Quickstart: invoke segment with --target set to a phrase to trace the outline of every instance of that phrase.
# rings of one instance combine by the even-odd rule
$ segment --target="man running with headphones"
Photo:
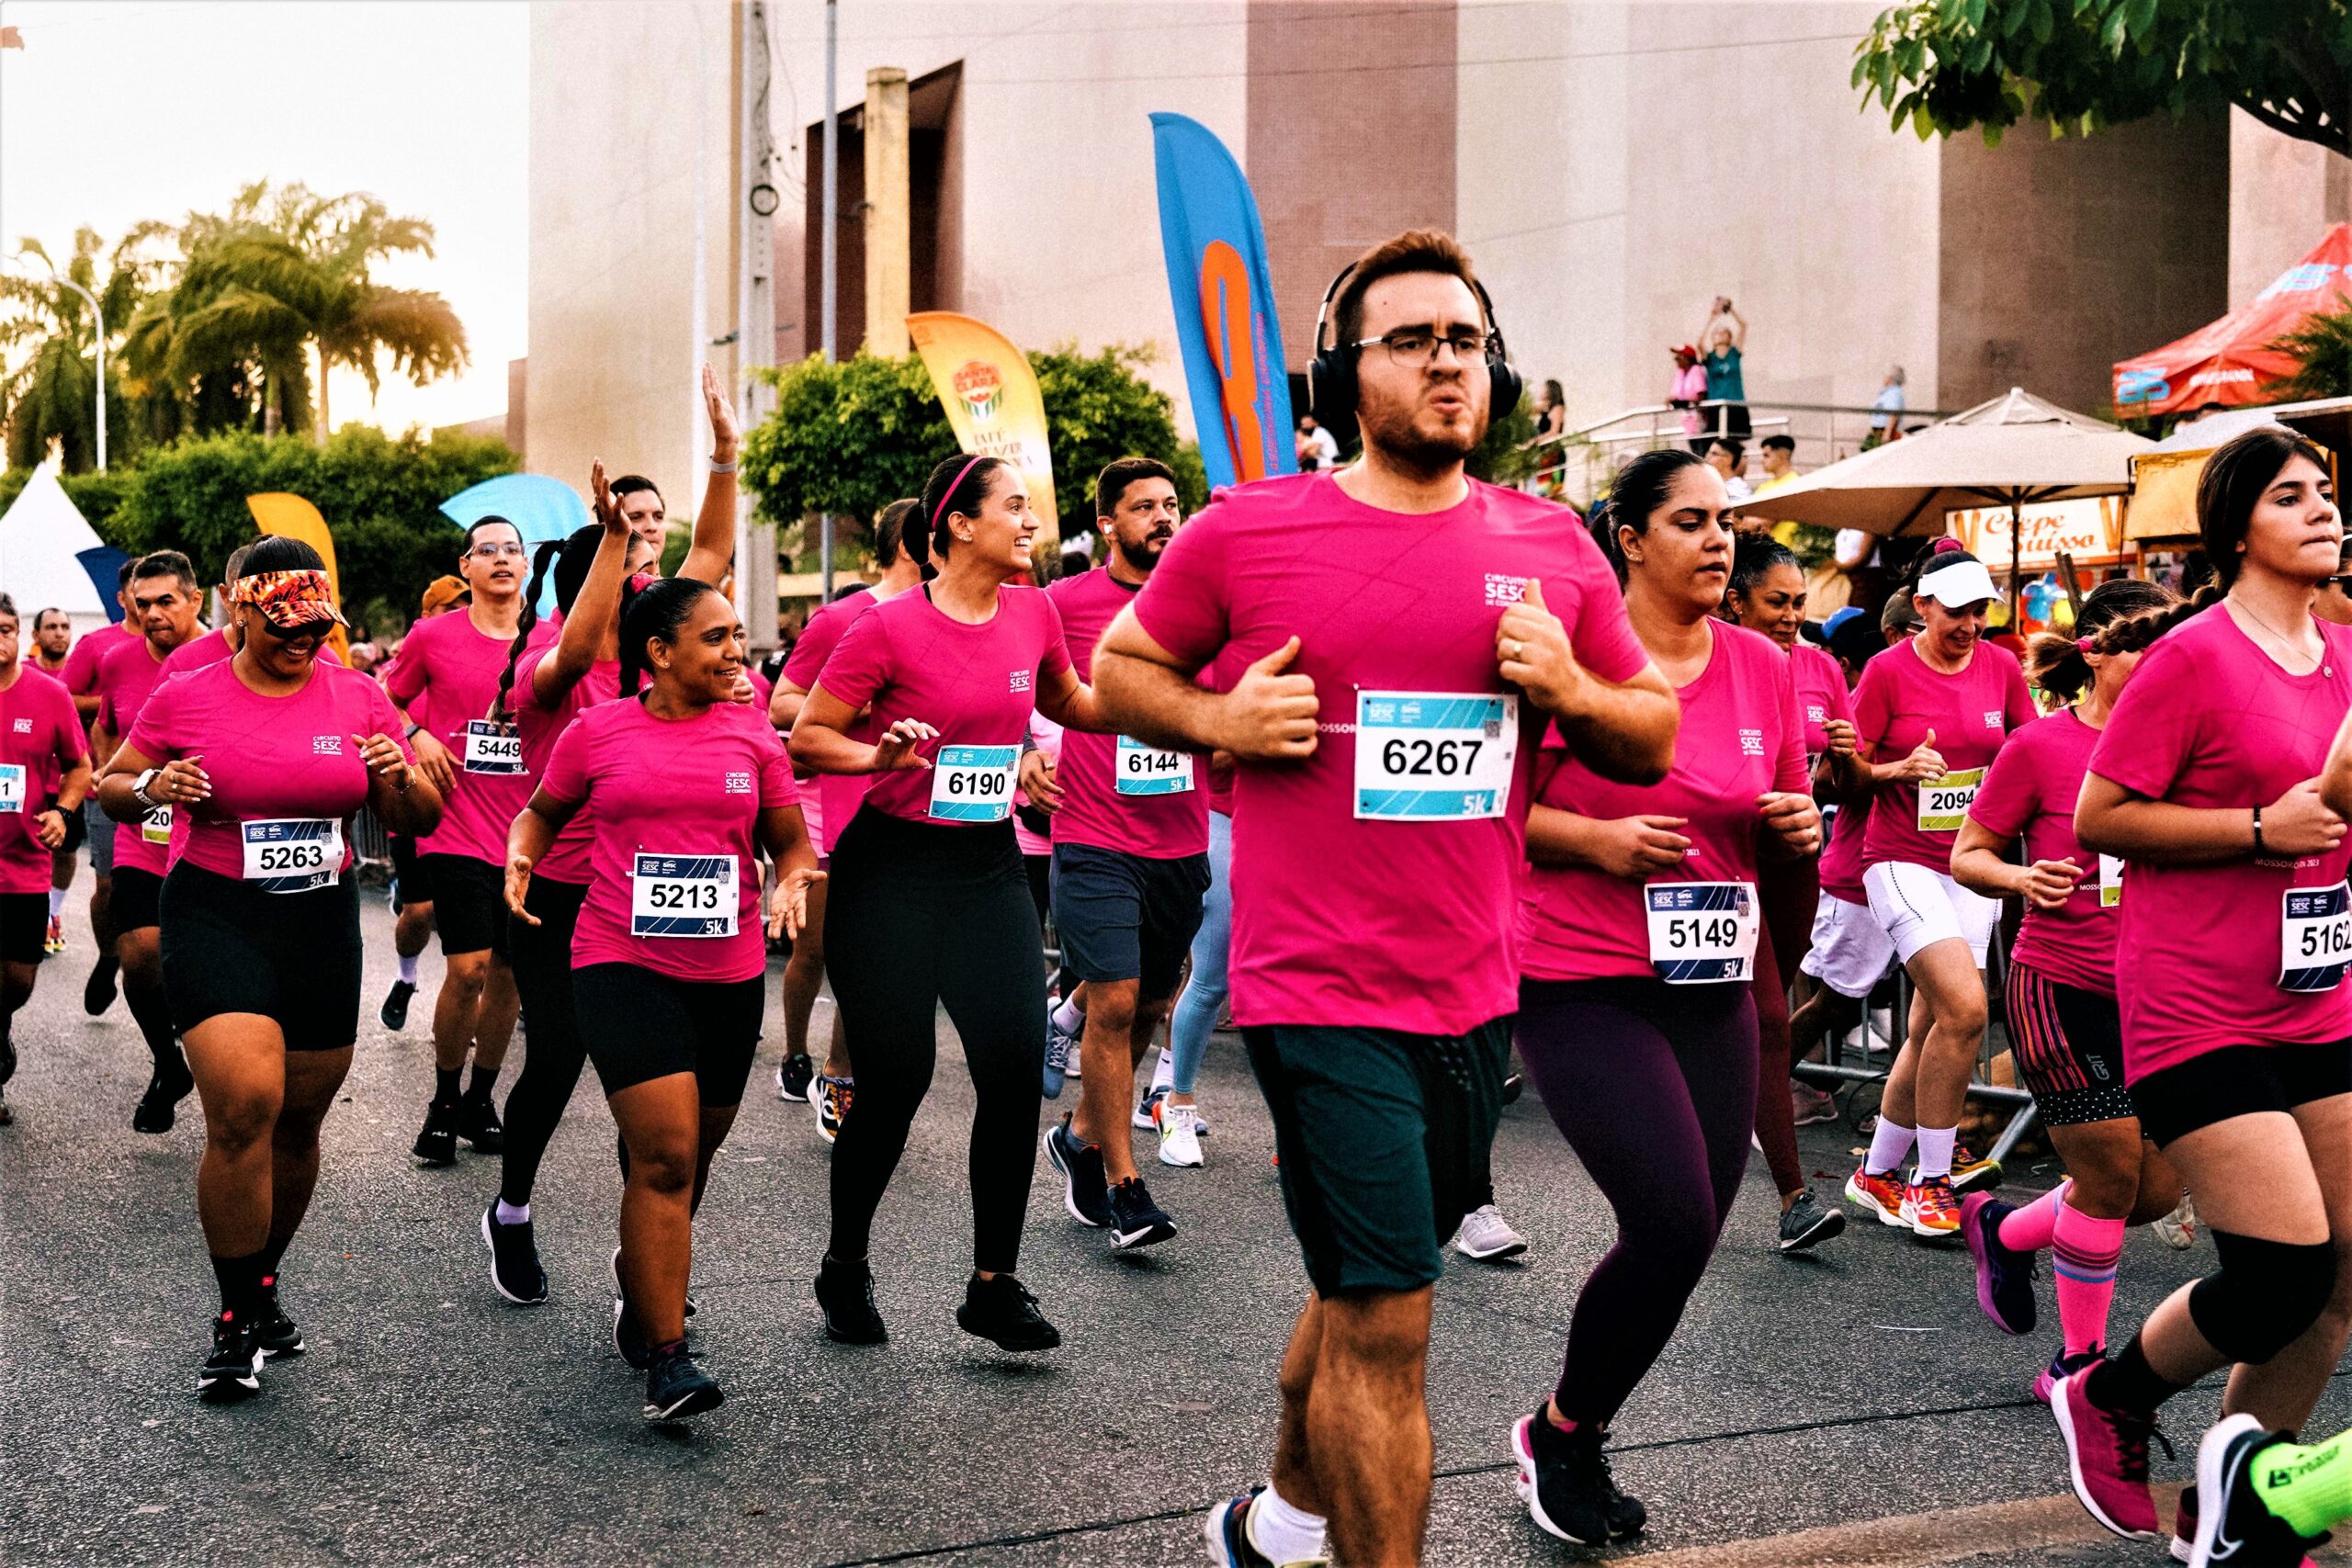
[[[1547,501],[1469,479],[1463,465],[1495,413],[1515,406],[1521,389],[1466,253],[1446,233],[1412,230],[1367,251],[1329,290],[1309,384],[1319,422],[1363,425],[1363,460],[1336,471],[1268,479],[1230,490],[1178,534],[1138,596],[1114,621],[1093,662],[1106,727],[1151,747],[1235,755],[1232,1006],[1273,1118],[1283,1201],[1314,1289],[1281,1366],[1282,1410],[1272,1483],[1219,1506],[1206,1522],[1214,1558],[1235,1567],[1332,1559],[1356,1566],[1419,1562],[1432,1472],[1423,1372],[1440,1249],[1477,1199],[1499,1111],[1518,980],[1511,942],[1532,759],[1549,724],[1596,773],[1655,783],[1671,763],[1678,703],[1633,636],[1613,576],[1575,516]],[[1454,934],[1454,962],[1436,976],[1409,961],[1434,928]],[[1241,673],[1222,694],[1193,680],[1222,654]]]

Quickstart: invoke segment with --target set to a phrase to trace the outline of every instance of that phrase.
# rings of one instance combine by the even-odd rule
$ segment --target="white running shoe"
[[[1163,1164],[1177,1168],[1202,1168],[1206,1163],[1198,1138],[1199,1117],[1196,1107],[1173,1105],[1163,1096],[1153,1100],[1154,1116],[1159,1137],[1159,1158]]]
[[[1499,1261],[1519,1256],[1528,1250],[1529,1241],[1507,1223],[1495,1204],[1489,1202],[1464,1217],[1452,1241],[1455,1249],[1466,1257],[1484,1261]]]

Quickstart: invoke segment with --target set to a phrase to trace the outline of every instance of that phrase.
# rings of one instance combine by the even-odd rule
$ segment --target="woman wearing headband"
[[[977,1094],[969,1161],[974,1224],[973,1273],[956,1319],[966,1330],[1012,1351],[1053,1348],[1061,1337],[1014,1274],[1036,1147],[1045,997],[1039,925],[1011,823],[1014,774],[1032,710],[1073,728],[1102,730],[1092,692],[1075,677],[1056,609],[1040,591],[1012,582],[1032,569],[1031,546],[1038,526],[1018,470],[987,457],[944,461],[925,485],[922,516],[938,577],[869,610],[850,627],[819,672],[792,731],[792,756],[819,773],[873,775],[864,802],[835,841],[826,935],[829,968],[859,1075],[858,1098],[832,1151],[832,1236],[815,1290],[833,1340],[874,1344],[888,1337],[873,1301],[868,1244],[873,1219],[934,1071],[936,1011],[943,1003],[962,1041]],[[858,713],[871,706],[870,742],[854,739]]]
[[[2023,1335],[2035,1325],[2034,1254],[2052,1251],[2064,1348],[2033,1387],[2045,1404],[2053,1382],[2101,1358],[2126,1223],[2150,1224],[2177,1204],[2181,1182],[2143,1134],[2124,1083],[2115,953],[2125,892],[2120,862],[2083,851],[2074,834],[2075,811],[2089,761],[2140,655],[2100,651],[2097,635],[2118,621],[2166,607],[2174,596],[2155,584],[2116,579],[2088,594],[2072,634],[2039,636],[2029,651],[2034,685],[2069,705],[2017,731],[1994,762],[1957,838],[1951,866],[1960,884],[1991,898],[2020,897],[2026,905],[2018,942],[2007,965],[2004,1015],[2015,1063],[2070,1177],[2023,1209],[1973,1192],[1962,1203],[1962,1235],[1975,1258],[1979,1305],[2007,1333]]]
[[[2009,733],[2038,716],[2016,656],[1982,640],[1995,589],[1984,565],[1947,538],[1927,558],[1913,593],[1923,629],[1869,662],[1855,695],[1857,739],[1875,794],[1862,849],[1869,906],[1917,988],[1910,1031],[1890,1073],[1871,1146],[1845,1193],[1883,1223],[1929,1239],[1950,1238],[1959,1228],[1955,1185],[1957,1125],[1987,1021],[1983,967],[1998,905],[1956,883],[1950,871],[1953,843],[1989,765]],[[1998,1177],[1997,1167],[1973,1161],[1958,1177],[1972,1185]],[[1917,1140],[1917,1166],[1907,1183],[1898,1168]]]
[[[272,536],[253,545],[231,595],[243,642],[233,659],[164,682],[148,700],[98,785],[104,809],[117,822],[134,822],[167,804],[190,822],[185,852],[168,873],[160,899],[161,957],[167,998],[204,1105],[206,1146],[198,1175],[198,1207],[221,1297],[198,1393],[226,1400],[257,1393],[263,1359],[300,1352],[303,1337],[277,1302],[278,1264],[307,1208],[320,1167],[319,1128],[349,1067],[358,1023],[361,948],[348,820],[364,803],[390,831],[429,834],[443,810],[433,784],[413,772],[390,701],[374,680],[317,658],[329,628],[343,622],[318,553],[303,542]]]

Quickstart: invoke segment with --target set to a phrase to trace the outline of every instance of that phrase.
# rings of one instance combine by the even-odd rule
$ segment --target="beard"
[[[1153,570],[1171,535],[1155,534],[1132,546],[1115,535],[1110,536],[1111,546],[1129,568],[1136,572],[1148,575]]]
[[[1484,437],[1487,422],[1485,412],[1473,406],[1467,424],[1458,428],[1427,428],[1419,423],[1419,405],[1416,402],[1370,405],[1359,408],[1358,418],[1363,442],[1367,448],[1376,447],[1396,466],[1427,473],[1439,473],[1459,465]]]

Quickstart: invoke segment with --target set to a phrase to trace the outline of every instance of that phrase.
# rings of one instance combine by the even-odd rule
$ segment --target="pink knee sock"
[[[2016,1251],[2032,1253],[2041,1251],[2052,1247],[2057,1213],[2071,1188],[2071,1181],[2064,1181],[2031,1203],[2014,1210],[2001,1220],[1998,1235],[2001,1245]]]
[[[2089,1216],[2063,1204],[2056,1214],[2052,1245],[2056,1291],[2065,1352],[2071,1356],[2105,1346],[2110,1305],[2126,1224],[2123,1218],[2105,1219]]]

